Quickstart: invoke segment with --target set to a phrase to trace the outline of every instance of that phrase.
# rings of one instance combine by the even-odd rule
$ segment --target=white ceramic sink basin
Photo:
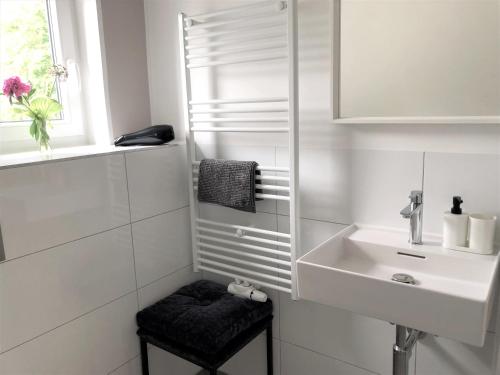
[[[498,264],[498,255],[480,255],[444,249],[440,245],[438,237],[432,240],[424,238],[424,245],[409,245],[407,232],[356,225],[352,225],[301,257],[297,262],[299,297],[337,307],[448,338],[479,346],[483,346],[494,297]],[[415,280],[415,286],[390,280],[395,273],[410,274]]]

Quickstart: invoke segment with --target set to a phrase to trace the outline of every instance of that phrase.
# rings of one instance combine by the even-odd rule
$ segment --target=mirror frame
[[[341,6],[342,0],[330,0],[330,24],[331,46],[331,65],[330,79],[331,103],[331,122],[335,124],[400,124],[404,125],[419,124],[483,124],[500,125],[500,115],[488,116],[387,116],[361,117],[340,117],[341,95],[340,96],[341,58]]]

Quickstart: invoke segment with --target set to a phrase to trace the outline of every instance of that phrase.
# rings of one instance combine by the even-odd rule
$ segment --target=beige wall
[[[124,133],[141,129],[151,124],[150,104],[148,78],[144,10],[143,0],[101,0],[103,32],[106,52],[108,83],[112,128],[112,135],[116,137]]]

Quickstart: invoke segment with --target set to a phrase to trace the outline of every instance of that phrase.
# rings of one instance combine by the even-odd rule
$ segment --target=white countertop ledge
[[[120,153],[125,153],[162,148],[180,146],[181,142],[174,141],[167,144],[156,146],[138,146],[118,147],[110,145],[108,146],[99,146],[93,145],[53,149],[50,154],[43,154],[37,151],[30,152],[0,155],[0,170],[10,168],[14,168],[69,160]]]

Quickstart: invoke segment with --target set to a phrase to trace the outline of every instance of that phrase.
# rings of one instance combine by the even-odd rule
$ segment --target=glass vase
[[[46,156],[50,156],[52,152],[52,147],[51,149],[50,143],[46,142],[48,143],[39,143],[39,148],[41,155]]]
[[[39,144],[40,152],[43,155],[48,156],[51,154],[52,150],[50,144],[50,138],[47,132],[47,128],[49,124],[47,119],[42,119],[41,123],[40,132]]]

